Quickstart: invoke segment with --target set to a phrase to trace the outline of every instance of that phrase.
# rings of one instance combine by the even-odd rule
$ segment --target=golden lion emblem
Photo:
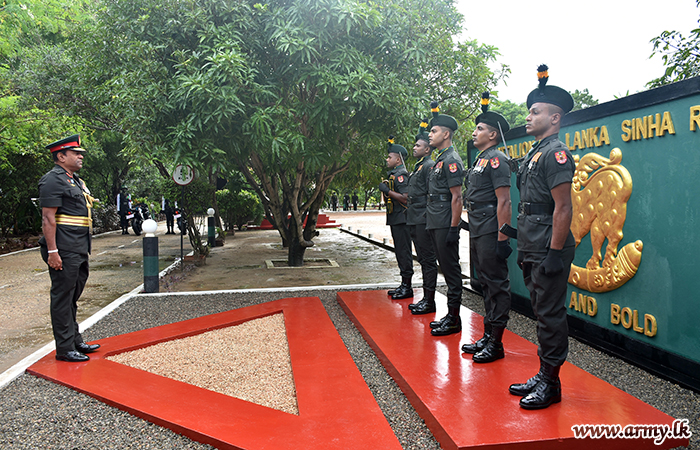
[[[635,275],[640,264],[643,245],[640,240],[626,245],[618,253],[618,247],[623,237],[623,228],[626,218],[627,202],[632,192],[632,179],[626,168],[621,165],[622,153],[618,147],[611,150],[609,159],[595,153],[574,156],[576,167],[572,184],[572,194],[573,214],[571,230],[578,246],[584,236],[590,233],[593,254],[583,269],[572,264],[568,282],[580,288],[592,292],[606,292],[619,288]],[[604,259],[602,255],[602,245],[607,238],[607,243]]]

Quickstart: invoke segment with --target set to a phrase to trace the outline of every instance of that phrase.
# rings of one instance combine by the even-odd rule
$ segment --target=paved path
[[[0,373],[53,340],[49,312],[49,300],[50,280],[46,264],[42,260],[38,248],[0,256],[0,334]],[[100,235],[93,239],[93,247],[90,259],[90,276],[78,307],[78,321],[80,322],[114,300],[143,283],[142,248],[142,236],[123,235],[119,232],[111,232]],[[159,238],[160,271],[171,264],[180,254],[180,240],[178,235],[165,235],[166,227],[163,221],[156,232]],[[189,251],[189,244],[185,235],[185,252]]]

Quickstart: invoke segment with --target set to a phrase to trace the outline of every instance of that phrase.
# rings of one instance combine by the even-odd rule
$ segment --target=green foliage
[[[376,158],[389,133],[410,141],[420,120],[429,114],[429,100],[439,100],[443,110],[463,123],[455,142],[468,141],[474,116],[478,113],[479,92],[493,86],[508,70],[502,66],[494,73],[489,69],[498,54],[496,49],[473,41],[454,44],[453,37],[461,31],[461,18],[451,1],[391,0],[369,3],[352,0],[274,0],[263,5],[223,0],[133,0],[104,2],[71,42],[59,48],[38,48],[18,71],[18,83],[37,105],[61,104],[66,114],[75,115],[96,128],[123,133],[124,152],[136,166],[155,165],[165,178],[177,163],[191,165],[214,180],[217,173],[228,173],[236,166],[261,199],[268,218],[275,224],[290,252],[290,262],[297,263],[315,232],[315,221],[326,190],[336,176],[350,169],[373,184],[378,172],[363,174],[363,167]]]
[[[582,92],[577,89],[573,92],[570,93],[574,101],[574,108],[571,110],[574,111],[587,108],[599,104],[598,100],[593,98],[586,87]]]
[[[700,27],[690,31],[690,35],[686,36],[676,31],[664,31],[658,36],[649,41],[653,44],[652,56],[660,54],[666,68],[664,74],[646,84],[650,88],[662,86],[674,82],[685,80],[700,75]],[[700,7],[700,0],[696,0],[696,4]]]
[[[528,110],[525,102],[517,104],[509,100],[502,101],[494,100],[490,109],[503,115],[510,125],[511,129],[525,125],[528,112]]]
[[[252,222],[259,225],[262,219],[263,211],[260,199],[252,192],[246,190],[236,191],[232,191],[224,189],[216,192],[216,198],[219,209],[219,214],[224,221],[226,225],[227,230],[232,230],[235,225],[240,230],[245,223]]]

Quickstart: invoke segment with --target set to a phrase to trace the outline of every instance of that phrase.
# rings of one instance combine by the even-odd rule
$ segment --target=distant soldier
[[[333,211],[337,211],[338,205],[338,197],[334,192],[331,197],[331,203],[332,209]]]
[[[356,211],[357,211],[357,207],[359,199],[356,193],[353,193],[352,200],[353,210]]]
[[[459,314],[461,305],[462,289],[461,267],[459,261],[459,239],[461,215],[463,203],[461,189],[464,178],[464,169],[463,162],[452,144],[453,133],[458,129],[458,123],[453,117],[439,113],[438,103],[434,101],[431,105],[433,116],[430,125],[429,137],[431,146],[435,148],[435,166],[430,173],[426,228],[430,234],[440,267],[447,284],[448,314],[441,319],[430,323],[432,336],[441,336],[460,332],[462,328]]]
[[[537,319],[538,354],[540,359],[540,372],[524,383],[511,385],[509,389],[511,394],[522,396],[520,406],[525,409],[541,409],[561,401],[561,387],[559,372],[568,354],[568,330],[566,305],[567,281],[575,251],[575,241],[570,230],[573,212],[571,197],[571,185],[575,168],[575,164],[567,146],[558,139],[562,117],[574,107],[573,99],[567,91],[555,86],[547,86],[548,70],[547,65],[541,65],[538,69],[539,86],[528,95],[527,104],[529,111],[526,121],[526,132],[537,140],[521,163],[518,175],[518,188],[520,192],[517,241],[518,263],[522,269],[525,284],[530,293],[531,305]]]
[[[164,205],[163,210],[166,217],[166,223],[167,229],[166,234],[175,234],[174,229],[174,209],[170,203],[169,199],[164,199]]]
[[[53,169],[43,176],[39,182],[40,199],[42,208],[42,220],[43,236],[40,240],[42,258],[47,263],[51,280],[50,303],[51,320],[56,346],[56,360],[72,362],[82,362],[90,360],[87,354],[94,352],[100,347],[99,343],[91,345],[85,343],[79,331],[77,320],[77,302],[83,290],[89,274],[88,256],[91,250],[91,211],[93,200],[84,182],[76,175],[83,165],[83,150],[80,146],[80,136],[76,134],[48,145],[46,148],[51,152],[55,165]]]
[[[426,118],[420,126],[413,149],[413,155],[417,160],[413,170],[409,177],[407,223],[409,227],[412,240],[416,249],[418,260],[421,266],[423,279],[423,299],[417,303],[408,305],[413,315],[418,315],[436,312],[435,296],[438,268],[434,249],[426,225],[428,186],[428,178],[435,164],[430,156],[433,150],[429,143],[429,138],[427,130],[428,122]]]
[[[350,196],[346,193],[345,192],[343,199],[343,211],[348,211],[349,209]]]
[[[394,300],[403,299],[413,297],[412,283],[413,267],[411,240],[410,232],[407,222],[406,208],[409,176],[404,164],[408,151],[402,146],[394,144],[393,136],[389,136],[388,148],[387,166],[390,170],[387,180],[380,183],[378,187],[385,197],[387,222],[390,227],[394,245],[395,254],[402,281],[399,287],[388,292]]]
[[[502,133],[507,132],[510,127],[507,121],[502,115],[488,110],[490,93],[486,92],[482,96],[482,112],[475,120],[475,129],[472,135],[474,145],[480,151],[472,167],[467,171],[466,184],[467,188],[465,202],[469,220],[468,224],[470,243],[470,260],[477,275],[477,282],[481,285],[485,308],[483,337],[474,343],[462,345],[462,352],[473,354],[473,361],[479,363],[491,362],[504,357],[502,339],[509,317],[511,302],[510,284],[507,259],[512,252],[507,236],[499,232],[500,226],[511,222],[512,209],[510,196],[511,172],[508,157],[497,148],[503,139]]]
[[[127,191],[127,187],[122,187],[119,194],[117,196],[117,211],[119,215],[120,219],[120,226],[122,230],[122,234],[129,234],[128,229],[129,225],[128,221],[127,216],[130,212],[131,208],[131,203]]]

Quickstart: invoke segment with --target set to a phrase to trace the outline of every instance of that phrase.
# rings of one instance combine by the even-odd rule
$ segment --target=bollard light
[[[208,224],[208,245],[213,248],[216,244],[215,233],[215,220],[214,216],[215,212],[214,208],[209,208],[207,211],[208,216],[207,220]]]
[[[142,226],[143,230],[146,234],[146,237],[152,237],[154,236],[158,226],[156,221],[152,219],[148,219],[143,222]]]
[[[159,273],[158,250],[158,239],[155,235],[157,227],[157,221],[150,219],[146,219],[142,225],[143,231],[146,233],[143,239],[143,256],[144,278],[144,292],[149,293],[157,293],[159,290]]]

